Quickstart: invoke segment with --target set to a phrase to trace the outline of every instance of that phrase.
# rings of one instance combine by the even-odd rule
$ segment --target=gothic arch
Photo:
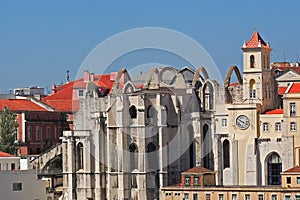
[[[84,168],[84,152],[83,145],[80,141],[76,146],[76,169],[79,170]]]
[[[158,85],[159,83],[159,72],[157,68],[152,68],[146,79],[144,84],[144,88],[148,88],[150,84],[151,81],[152,83],[152,81],[156,84]],[[153,76],[154,74],[154,78]]]
[[[194,88],[196,84],[199,79],[199,77],[202,84],[205,80],[209,79],[209,78],[208,74],[205,68],[200,66],[201,67],[198,67],[194,75],[193,82],[192,81],[192,85]],[[204,78],[200,75],[201,71],[203,73],[204,77]]]
[[[162,68],[160,72],[159,73],[159,81],[160,83],[163,82],[163,74],[168,71],[174,72],[175,73],[175,77],[177,77],[178,71],[174,68],[169,66],[165,66],[167,67]],[[170,81],[172,80],[171,78]],[[174,80],[173,83],[175,82]],[[167,85],[169,85],[168,83]]]
[[[135,106],[133,105],[131,105],[129,109],[129,114],[131,118],[132,119],[136,119],[137,117],[137,110]]]
[[[124,86],[122,92],[123,93],[132,93],[136,91],[136,89],[134,85],[131,81],[128,81]]]
[[[240,72],[238,68],[236,67],[238,66],[231,66],[228,71],[224,82],[224,87],[229,87],[231,76],[233,71],[234,71],[237,77],[239,84],[241,85],[243,84],[243,80],[242,80]]]
[[[187,126],[188,136],[189,139],[188,140],[190,144],[189,145],[189,150],[190,164],[190,168],[193,168],[195,165],[195,150],[194,129],[192,125],[193,124],[190,124]]]
[[[229,168],[230,166],[230,144],[228,139],[225,139],[223,142],[223,166],[224,170],[225,168]]]
[[[128,148],[129,148],[130,156],[130,170],[133,170],[138,169],[138,147],[135,143],[131,143]]]
[[[119,89],[120,84],[122,84],[122,81],[124,81],[123,83],[124,85],[127,81],[131,81],[131,79],[126,69],[121,69],[118,73],[114,83],[112,87],[112,90],[115,91]],[[124,76],[124,80],[122,80],[121,81],[122,76]]]
[[[204,84],[202,88],[202,98],[203,106],[204,110],[212,110],[214,109],[215,97],[214,92],[215,90],[213,82],[212,82],[209,80],[207,80]]]
[[[265,160],[266,171],[267,185],[280,185],[281,183],[282,162],[280,155],[276,152],[273,152],[269,153]]]

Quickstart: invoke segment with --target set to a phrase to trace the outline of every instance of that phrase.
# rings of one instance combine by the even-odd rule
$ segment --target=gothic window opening
[[[147,152],[147,166],[149,171],[155,171],[158,167],[158,152],[156,152],[157,149],[155,144],[152,142],[150,142],[147,146],[146,150]]]
[[[213,170],[212,157],[211,141],[211,137],[209,133],[209,126],[206,124],[205,124],[202,129],[202,155],[204,167],[209,169]]]
[[[229,142],[228,140],[224,140],[223,145],[223,167],[224,169],[230,167],[230,149]]]
[[[76,162],[77,166],[77,170],[83,169],[84,161],[84,154],[83,149],[83,145],[81,142],[77,144],[77,153],[76,151],[77,155],[76,154],[77,159]]]
[[[250,80],[249,91],[249,98],[251,99],[256,98],[256,93],[255,80],[253,79]]]
[[[154,114],[155,110],[154,110],[153,106],[149,105],[151,106],[148,106],[147,111],[147,118],[154,118]]]
[[[214,89],[212,83],[208,82],[206,82],[203,87],[203,102],[204,110],[213,110],[214,108]]]
[[[251,55],[250,58],[250,68],[254,68],[255,66],[255,59],[254,55]]]
[[[195,165],[195,155],[194,157],[195,153],[194,155],[195,150],[194,133],[193,126],[191,125],[188,126],[189,141],[188,141],[190,144],[189,150],[190,162],[190,168],[193,168]]]
[[[135,106],[133,104],[131,107],[130,105],[129,112],[130,116],[132,119],[136,119],[137,117],[137,110]]]
[[[138,148],[136,144],[132,143],[131,143],[129,147],[130,157],[130,168],[131,170],[138,169]]]
[[[278,154],[274,153],[271,155],[270,155],[267,161],[267,167],[268,181],[268,185],[280,185],[281,183],[281,179],[282,163],[281,159]]]

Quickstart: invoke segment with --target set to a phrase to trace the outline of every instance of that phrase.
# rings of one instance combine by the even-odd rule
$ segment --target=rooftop
[[[215,172],[211,170],[203,167],[197,166],[195,167],[190,169],[183,172],[183,174],[190,173],[204,174],[207,173],[213,173]]]
[[[265,42],[257,31],[255,31],[249,41],[246,42],[243,46],[243,48],[264,48],[271,49],[268,43]]]
[[[0,99],[0,109],[2,110],[4,107],[5,106],[10,108],[10,110],[15,111],[46,111],[46,109],[31,101],[26,99]]]

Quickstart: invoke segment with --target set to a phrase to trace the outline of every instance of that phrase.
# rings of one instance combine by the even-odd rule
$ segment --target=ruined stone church
[[[268,119],[267,111],[278,108],[279,104],[276,82],[271,74],[270,61],[271,48],[256,31],[249,40],[243,44],[243,74],[234,66],[230,68],[223,84],[210,79],[204,67],[196,69],[184,68],[179,70],[172,67],[154,68],[148,73],[143,84],[134,82],[126,70],[121,70],[116,74],[109,75],[113,85],[109,93],[103,94],[90,78],[87,79],[87,86],[83,96],[80,101],[80,109],[74,114],[74,131],[65,131],[62,139],[63,151],[63,199],[160,199],[160,188],[180,183],[180,173],[197,165],[216,171],[217,185],[275,185],[280,183],[279,177],[282,170],[290,168],[294,165],[293,150],[293,137],[282,130],[274,135],[263,133],[262,121]],[[230,83],[232,72],[236,72],[237,83]],[[286,126],[283,119],[278,119],[282,127]]]

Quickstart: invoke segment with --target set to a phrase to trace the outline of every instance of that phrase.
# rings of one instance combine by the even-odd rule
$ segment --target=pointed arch
[[[167,67],[162,68],[159,73],[159,82],[162,83],[163,83],[163,77],[164,73],[168,72],[166,71],[174,72],[175,76],[176,77],[177,77],[178,71],[174,68],[170,66],[165,66]],[[172,79],[174,78],[170,79],[170,81],[173,80],[173,83],[176,82]],[[167,83],[165,84],[169,85],[169,83]]]
[[[209,80],[207,80],[204,84],[202,88],[202,94],[203,94],[202,98],[203,106],[204,110],[212,110],[214,109],[214,105],[215,99],[214,90],[215,90],[213,82],[212,82]]]
[[[144,84],[144,88],[149,88],[149,86],[152,81],[157,85],[159,84],[159,72],[157,68],[152,68],[147,77]]]
[[[234,71],[237,77],[239,84],[241,85],[243,84],[243,80],[242,80],[240,72],[237,66],[231,66],[228,71],[224,82],[224,87],[229,87],[230,83],[231,76],[233,71]]]
[[[129,146],[130,158],[130,170],[133,170],[138,169],[138,147],[135,143],[131,143]]]
[[[112,87],[112,88],[113,91],[117,91],[118,90],[120,85],[124,84],[128,81],[131,81],[131,79],[126,69],[121,69],[118,73],[114,83]]]
[[[228,140],[226,138],[223,142],[223,167],[224,169],[230,167],[230,145]]]
[[[192,85],[194,88],[196,84],[200,77],[200,81],[203,83],[205,80],[209,79],[208,73],[207,72],[205,68],[201,66],[199,67],[198,67],[194,75],[193,82],[192,81]],[[204,78],[200,75],[201,71],[203,73],[204,77]]]
[[[133,93],[137,90],[136,89],[134,85],[131,81],[128,81],[124,86],[122,92],[123,93]]]
[[[270,185],[280,185],[281,183],[282,162],[282,161],[278,153],[274,152],[272,152],[266,157],[266,161],[267,171],[267,184]]]
[[[131,118],[132,119],[136,119],[137,117],[137,110],[135,106],[133,105],[131,105],[129,109],[129,114]]]
[[[250,55],[250,68],[254,68],[255,66],[255,59],[254,55]]]
[[[79,142],[76,147],[76,157],[77,163],[76,161],[77,168],[76,166],[77,170],[83,169],[84,167],[84,155],[83,144],[80,142]]]

